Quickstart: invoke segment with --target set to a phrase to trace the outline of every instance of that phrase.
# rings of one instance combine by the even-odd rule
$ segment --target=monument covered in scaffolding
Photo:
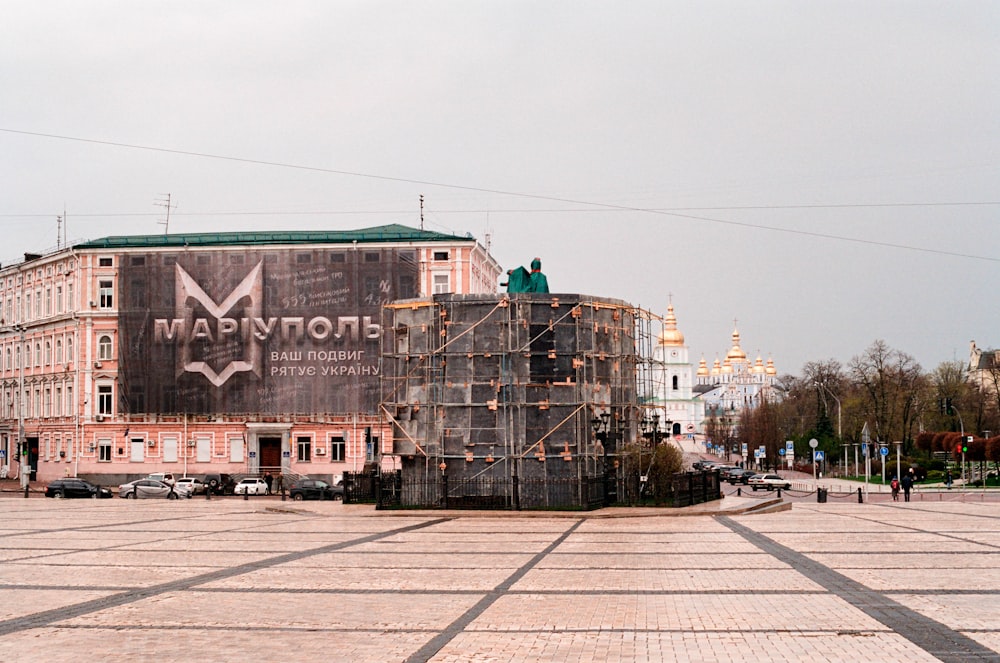
[[[621,301],[574,294],[512,293],[501,295],[436,295],[430,298],[397,301],[383,307],[383,327],[380,412],[392,429],[393,453],[401,470],[401,504],[425,505],[439,502],[441,477],[454,504],[533,508],[586,506],[613,493],[618,449],[636,438],[637,402],[636,309]]]

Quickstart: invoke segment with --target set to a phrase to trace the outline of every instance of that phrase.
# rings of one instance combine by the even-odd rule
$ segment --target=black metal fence
[[[374,503],[378,509],[418,509],[589,510],[615,505],[682,507],[722,498],[719,472],[690,472],[673,475],[665,488],[661,485],[662,494],[656,494],[638,477],[631,481],[611,476],[588,476],[580,478],[559,478],[485,477],[457,480],[443,474],[430,480],[405,477],[399,471],[391,473],[344,473],[345,503]]]

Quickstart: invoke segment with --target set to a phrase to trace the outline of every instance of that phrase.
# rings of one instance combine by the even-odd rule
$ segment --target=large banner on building
[[[390,249],[315,249],[307,247],[243,250],[193,250],[189,252],[124,254],[119,274],[120,346],[120,397],[122,411],[132,413],[230,413],[297,414],[376,412],[379,396],[380,305],[390,300],[417,296],[417,265],[413,251]]]

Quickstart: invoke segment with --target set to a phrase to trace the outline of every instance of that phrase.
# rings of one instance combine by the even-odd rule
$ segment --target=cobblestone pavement
[[[0,661],[160,660],[263,661],[845,661],[1000,661],[1000,510],[996,502],[794,503],[789,511],[742,514],[734,496],[687,517],[644,509],[559,514],[391,513],[340,503],[285,503],[273,498],[164,501],[56,500],[36,498],[0,500]]]

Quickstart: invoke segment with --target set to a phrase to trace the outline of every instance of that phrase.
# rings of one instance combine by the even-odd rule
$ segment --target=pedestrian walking
[[[953,477],[950,468],[946,474],[945,479],[945,483],[946,487],[950,490],[952,486],[953,481]]]
[[[904,501],[909,503],[910,499],[910,493],[914,483],[911,468],[910,472],[903,476],[901,483],[904,495]]]
[[[267,489],[267,494],[271,494],[271,490],[273,481],[273,478],[270,472],[266,472],[263,478],[265,482]]]
[[[900,483],[897,477],[893,476],[890,484],[892,496],[893,501],[898,501],[900,487]]]

